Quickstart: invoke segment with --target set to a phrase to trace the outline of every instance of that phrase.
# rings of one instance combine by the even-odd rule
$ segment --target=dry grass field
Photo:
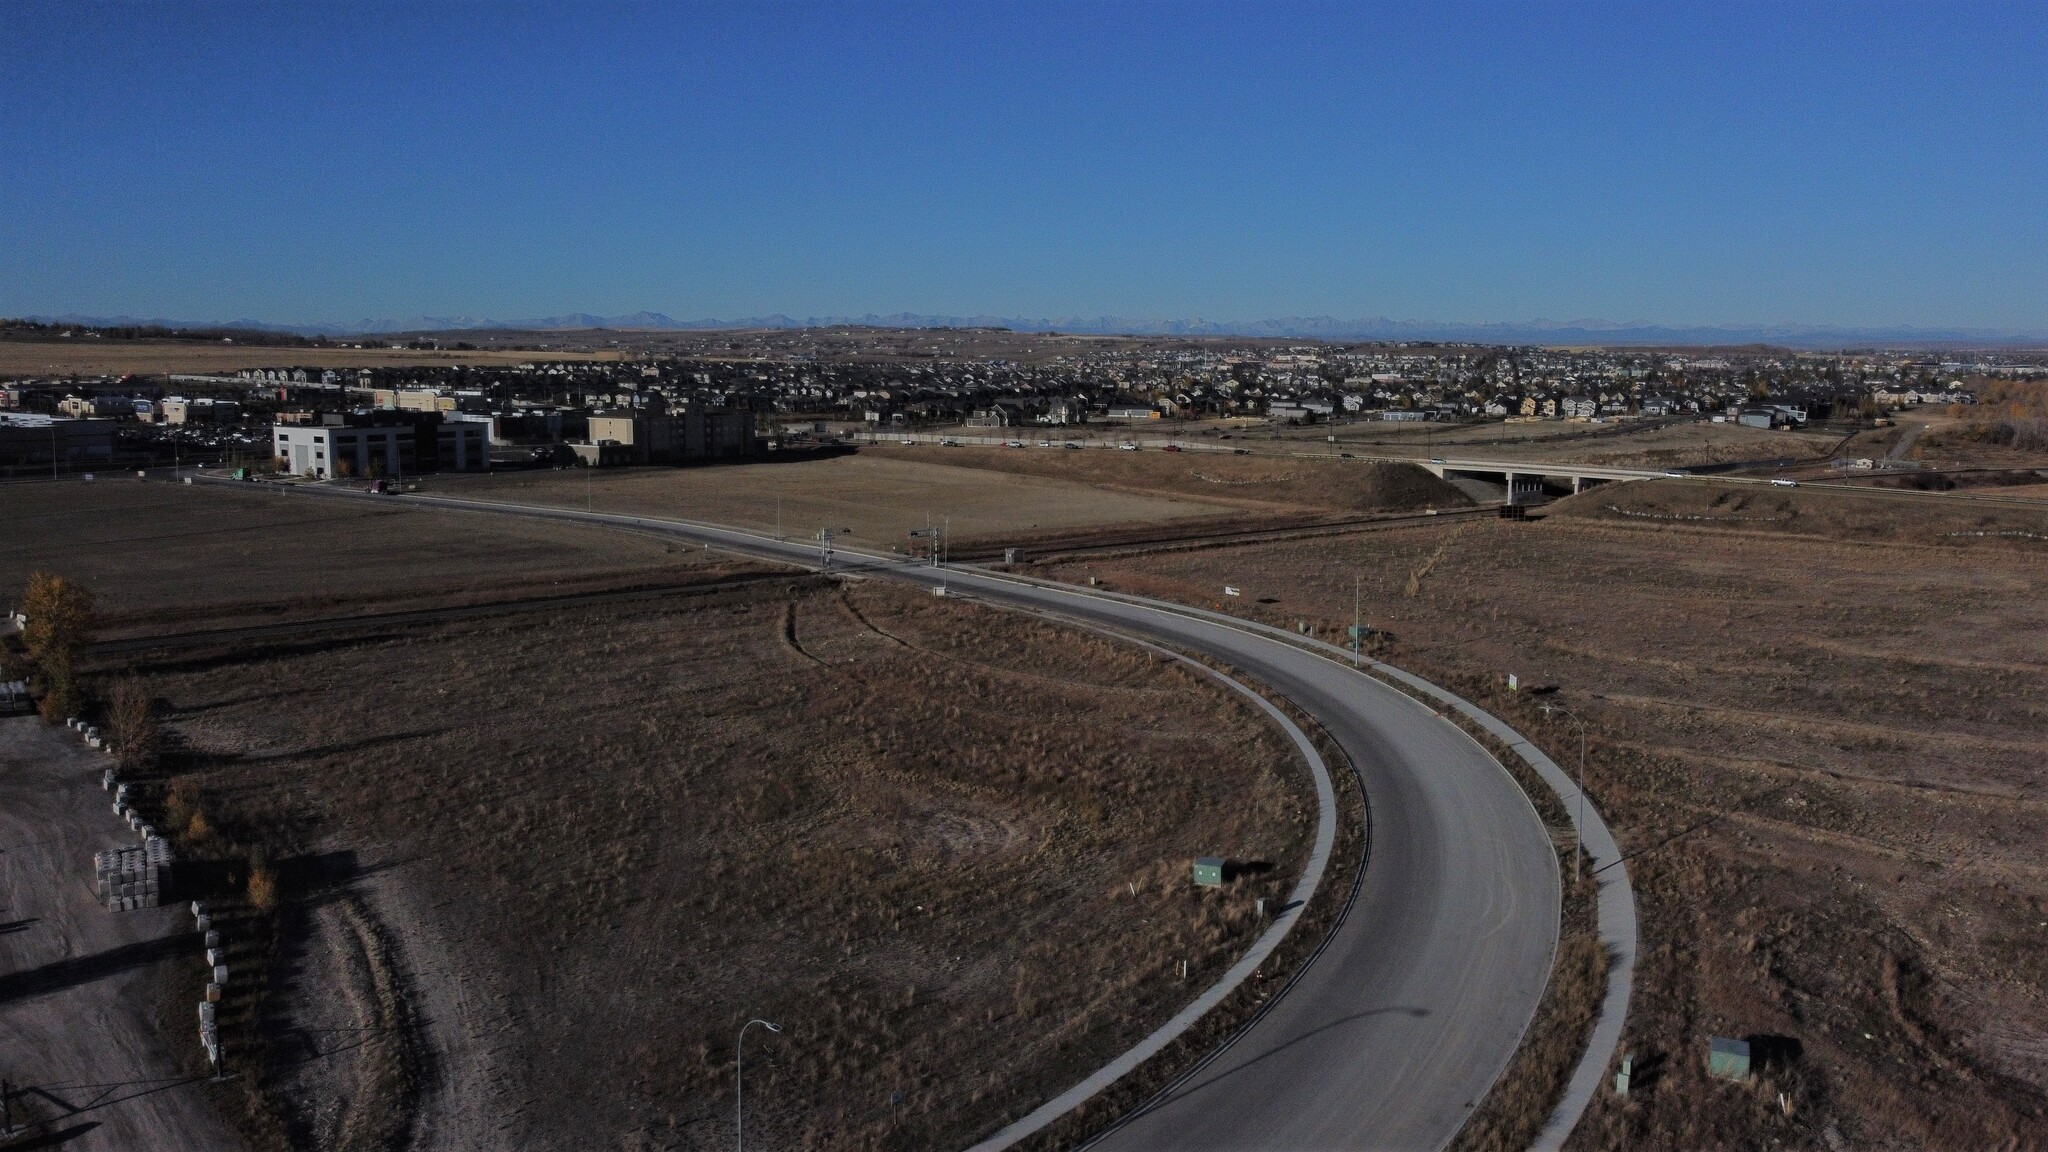
[[[1025,478],[964,466],[967,450],[934,448],[900,457],[869,451],[826,459],[699,468],[650,468],[595,472],[582,469],[436,478],[435,492],[463,497],[581,507],[715,522],[775,532],[779,503],[782,531],[794,539],[814,536],[820,528],[850,529],[854,545],[870,549],[908,548],[908,532],[947,519],[955,543],[1020,541],[1046,534],[1082,529],[1189,522],[1224,514],[1230,509],[1173,494],[1107,490],[1058,473]]]
[[[1461,492],[1414,467],[1329,459],[1239,456],[1208,451],[1185,452],[1041,449],[910,447],[884,445],[863,449],[862,455],[889,460],[939,461],[945,465],[1018,477],[1058,479],[1083,484],[1108,493],[1129,493],[1209,504],[1241,513],[1292,515],[1421,510],[1425,506],[1455,507],[1471,503]]]
[[[1589,788],[1622,838],[1638,900],[1643,946],[1625,1049],[1635,1057],[1635,1092],[1625,1101],[1603,1091],[1572,1147],[2026,1148],[2048,1145],[2048,712],[2040,687],[2048,661],[2048,512],[1731,486],[1649,484],[1594,490],[1525,525],[1493,520],[1394,528],[1367,535],[1131,556],[1053,569],[1061,578],[1100,577],[1109,587],[1212,605],[1225,582],[1245,588],[1237,610],[1342,634],[1358,576],[1384,657],[1438,678],[1505,716],[1569,766],[1577,757],[1575,729],[1538,711],[1552,699],[1581,714],[1591,730]],[[1714,1035],[1752,1038],[1761,1066],[1754,1084],[1720,1084],[1704,1074],[1706,1043]],[[1506,692],[1506,674],[1554,695]]]
[[[1755,429],[1733,424],[1716,424],[1697,418],[1636,420],[1596,424],[1561,421],[1435,425],[1373,422],[1279,430],[1279,444],[1306,450],[1347,450],[1419,457],[1433,455],[1645,467],[1681,467],[1752,460],[1820,458],[1831,452],[1842,437],[1821,431]],[[1261,448],[1256,437],[1248,442],[1256,451]]]
[[[0,340],[0,376],[162,374],[166,373],[227,374],[246,368],[302,367],[335,368],[514,364],[558,360],[604,361],[622,359],[622,353],[490,350],[442,351],[376,347],[359,349],[216,344],[193,341],[135,341],[70,339],[50,341]]]
[[[91,483],[17,483],[0,488],[0,589],[18,590],[31,570],[47,567],[82,583],[96,594],[104,638],[238,626],[326,615],[434,607],[468,601],[485,582],[496,597],[540,596],[627,585],[706,581],[763,567],[654,538],[595,528],[406,507],[402,504],[320,499],[245,488],[104,479]]]
[[[1313,791],[1286,742],[1247,704],[1185,665],[1098,637],[895,586],[793,577],[784,585],[326,639],[317,645],[164,654],[135,669],[163,699],[179,750],[170,762],[190,853],[263,842],[288,880],[286,928],[326,916],[328,945],[279,943],[261,1030],[231,1043],[231,1059],[264,1059],[272,1139],[317,1147],[426,1141],[423,1146],[725,1148],[732,1142],[733,1036],[750,1016],[781,1022],[781,1037],[755,1032],[748,1044],[749,1137],[770,1148],[960,1148],[1135,1042],[1222,971],[1259,928],[1252,901],[1288,891],[1313,832]],[[1214,892],[1191,888],[1189,859],[1209,852],[1273,865]],[[337,1024],[369,1045],[333,1041]],[[368,1118],[357,1100],[391,1102]]]

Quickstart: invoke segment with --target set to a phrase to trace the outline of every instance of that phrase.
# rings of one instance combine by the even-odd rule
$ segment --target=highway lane
[[[1532,806],[1506,771],[1468,735],[1430,709],[1379,681],[1283,641],[1163,605],[1109,598],[974,570],[915,566],[899,559],[840,550],[834,566],[933,585],[987,600],[1061,615],[1219,658],[1284,695],[1325,726],[1358,767],[1371,811],[1371,858],[1356,904],[1313,967],[1233,1045],[1100,1141],[1109,1149],[1438,1149],[1450,1139],[1514,1053],[1542,994],[1555,951],[1560,895],[1555,857]],[[408,495],[405,503],[667,531],[705,545],[808,565],[822,560],[817,543],[779,541],[717,526],[569,509]]]

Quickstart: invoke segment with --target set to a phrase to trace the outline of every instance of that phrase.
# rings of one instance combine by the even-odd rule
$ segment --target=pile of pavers
[[[112,912],[159,906],[171,883],[172,854],[169,842],[158,835],[131,804],[130,785],[120,782],[114,770],[108,768],[103,777],[103,787],[113,795],[112,812],[124,819],[141,840],[140,847],[109,850],[95,854],[95,892]]]
[[[151,835],[139,847],[108,850],[95,854],[95,891],[110,911],[126,911],[159,906],[164,892],[169,888],[172,857],[168,841]]]

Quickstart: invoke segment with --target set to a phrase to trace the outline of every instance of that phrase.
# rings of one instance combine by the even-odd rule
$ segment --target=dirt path
[[[437,930],[433,907],[424,906],[418,886],[410,883],[403,861],[384,867],[373,861],[352,890],[374,917],[401,978],[418,1047],[419,1093],[409,1147],[420,1152],[467,1152],[516,1146],[523,1123],[520,1104],[507,1090],[507,1078],[497,1074],[499,1040],[514,1024],[501,990],[493,988],[477,966],[462,963],[459,951]]]
[[[0,1072],[25,1092],[21,1099],[50,1121],[51,1144],[73,1152],[131,1152],[136,1149],[207,1152],[241,1147],[241,1141],[215,1116],[202,1094],[195,1009],[191,1031],[165,1035],[158,998],[170,964],[200,965],[200,942],[182,906],[115,914],[98,905],[91,890],[91,857],[96,850],[133,844],[97,784],[107,759],[84,748],[66,731],[26,717],[0,720],[0,1038]]]

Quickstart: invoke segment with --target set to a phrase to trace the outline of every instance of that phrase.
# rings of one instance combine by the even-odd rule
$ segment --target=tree
[[[30,573],[20,609],[27,618],[21,637],[32,667],[32,687],[43,694],[38,710],[46,721],[55,723],[78,714],[84,704],[75,680],[75,666],[90,641],[93,624],[93,599],[89,590],[62,577],[44,572]]]
[[[113,692],[110,706],[109,727],[122,770],[130,772],[142,771],[154,767],[160,749],[161,733],[155,714],[154,699],[140,680],[131,675],[118,683]]]

